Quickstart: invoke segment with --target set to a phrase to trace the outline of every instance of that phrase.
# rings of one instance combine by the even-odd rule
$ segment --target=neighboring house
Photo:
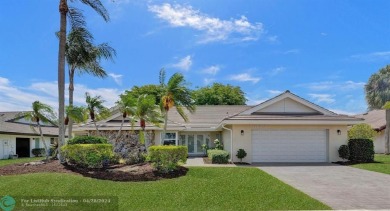
[[[354,124],[361,123],[363,119],[343,115],[339,115],[306,100],[288,91],[256,106],[231,106],[227,105],[215,106],[197,106],[195,114],[187,112],[190,120],[186,124],[174,108],[169,111],[168,133],[164,136],[161,135],[162,129],[148,124],[146,129],[149,133],[153,133],[153,140],[155,144],[171,144],[188,146],[189,155],[202,155],[203,151],[201,145],[206,144],[212,146],[215,139],[221,139],[225,149],[232,155],[233,161],[238,161],[235,155],[238,149],[244,149],[248,155],[242,160],[249,163],[258,162],[328,162],[339,161],[338,150],[340,146],[347,143],[347,127]],[[122,117],[119,112],[114,113],[111,117],[97,123],[102,134],[107,133],[113,134],[118,131]],[[84,135],[93,133],[94,127],[92,123],[87,123],[74,129],[75,134]],[[128,119],[123,130],[131,131]],[[140,130],[137,125],[133,130]]]
[[[385,114],[385,110],[383,109],[381,110],[373,110],[363,114],[356,115],[355,117],[359,118],[363,118],[365,123],[369,124],[376,132],[377,130],[377,134],[374,140],[374,147],[375,153],[385,153],[385,133],[386,125]]]
[[[43,144],[40,140],[40,135],[39,130],[35,123],[30,122],[22,118],[16,118],[19,112],[0,112],[0,159],[8,159],[12,155],[18,155],[18,157],[33,157],[31,150],[35,148],[44,148]],[[43,125],[42,129],[44,136],[44,138],[48,146],[52,143],[58,139],[58,127],[52,124],[48,125]]]

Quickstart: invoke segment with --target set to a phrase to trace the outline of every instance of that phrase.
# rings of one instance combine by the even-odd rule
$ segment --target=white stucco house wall
[[[38,128],[34,123],[29,122],[22,118],[15,118],[19,112],[0,112],[0,159],[6,159],[10,158],[10,155],[17,155],[17,157],[32,157],[34,156],[31,152],[32,149],[37,148],[44,148],[42,141],[40,140],[40,136]],[[45,141],[48,147],[50,147],[50,144],[57,140],[58,134],[58,128],[54,125],[48,124],[50,125],[43,125],[42,128],[44,136]]]
[[[192,114],[188,112],[189,122],[185,122],[174,108],[169,111],[168,118],[168,131],[166,135],[162,135],[162,128],[151,125],[146,126],[147,131],[154,134],[151,139],[156,145],[165,144],[183,145],[188,147],[189,156],[196,156],[203,155],[202,143],[212,147],[215,139],[222,140],[225,150],[229,152],[233,161],[240,161],[235,156],[238,149],[244,149],[248,155],[242,160],[249,163],[264,162],[333,162],[341,160],[338,155],[338,150],[340,146],[347,143],[347,128],[351,125],[361,123],[363,119],[337,114],[304,99],[288,91],[255,106],[232,106],[228,105],[214,106],[197,106],[196,112]],[[119,130],[122,117],[119,111],[114,111],[110,118],[97,122],[100,131],[115,133]],[[89,122],[74,128],[75,135],[88,135],[95,130],[93,123]],[[127,118],[123,131],[130,131],[131,127]],[[140,130],[137,125],[133,130]]]
[[[376,137],[374,139],[374,147],[375,153],[385,153],[385,137],[386,121],[385,112],[384,108],[379,110],[373,110],[363,114],[356,115],[355,117],[359,118],[363,118],[365,123],[369,124],[377,133]]]

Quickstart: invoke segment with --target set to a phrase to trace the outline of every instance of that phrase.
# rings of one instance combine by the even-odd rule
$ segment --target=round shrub
[[[365,123],[360,123],[362,124],[358,124],[351,127],[348,132],[348,139],[372,139],[376,136],[377,132],[369,125]]]
[[[68,164],[72,164],[80,167],[91,168],[101,168],[105,166],[115,159],[113,151],[113,146],[110,144],[73,144],[71,145],[66,145],[61,148],[61,152],[65,159]]]
[[[340,159],[341,158],[347,160],[349,159],[350,155],[349,149],[347,145],[341,145],[338,151]]]
[[[34,148],[33,150],[32,148],[32,153],[35,157],[39,157],[45,155],[46,153],[45,154],[45,149],[43,148]]]
[[[374,153],[375,155],[373,141],[370,139],[350,139],[348,143],[349,152],[350,152],[349,160],[357,162],[370,162],[374,161]]]
[[[187,160],[188,152],[188,148],[185,146],[176,146],[167,145],[163,146],[150,146],[148,149],[148,159],[158,171],[165,173],[175,170],[179,166],[179,162],[181,162],[185,163]]]
[[[77,136],[72,139],[68,140],[67,144],[69,145],[78,144],[108,144],[108,140],[107,139],[103,137],[93,136]]]
[[[214,163],[219,164],[225,164],[229,162],[228,160],[229,158],[230,157],[228,152],[224,150],[220,150],[216,149],[214,150],[208,150],[207,155],[208,153],[208,157],[211,161],[214,165]]]
[[[236,157],[240,159],[242,163],[242,159],[246,157],[247,155],[246,151],[243,149],[239,149],[237,152]]]

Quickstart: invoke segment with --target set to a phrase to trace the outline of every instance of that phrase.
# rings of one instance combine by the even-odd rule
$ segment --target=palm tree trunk
[[[167,126],[168,116],[168,111],[170,110],[165,110],[164,121],[164,126],[163,130],[162,139],[161,141],[163,141],[167,130]]]
[[[69,106],[73,106],[73,102],[74,86],[74,73],[75,69],[73,65],[69,70]],[[68,129],[68,139],[71,139],[72,137],[72,132],[73,122],[72,118],[69,118]]]
[[[119,138],[121,134],[121,133],[125,118],[123,116],[122,119],[121,125],[116,138],[116,140],[117,142]]]
[[[93,121],[96,129],[97,135],[97,136],[101,136],[100,135],[97,124],[96,125],[96,121]]]
[[[60,0],[59,6],[60,18],[60,28],[58,62],[58,96],[59,106],[58,110],[59,118],[59,127],[58,146],[60,149],[63,144],[64,146],[65,138],[64,122],[65,104],[65,54],[66,36],[66,32],[67,22],[66,17],[68,10],[67,0]],[[61,162],[63,163],[65,161],[61,155],[60,150],[58,154]]]
[[[41,139],[43,143],[45,149],[46,161],[50,160],[49,159],[49,157],[48,148],[44,139],[43,133],[41,127],[40,123],[38,121],[37,123],[39,130]]]
[[[390,139],[389,141],[390,137],[390,109],[386,109],[386,121],[385,138],[385,154],[390,154]]]

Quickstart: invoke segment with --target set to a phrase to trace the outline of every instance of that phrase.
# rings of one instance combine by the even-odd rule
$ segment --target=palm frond
[[[165,85],[165,81],[166,73],[164,68],[163,67],[160,71],[159,76],[159,81],[161,86],[164,86]]]
[[[71,28],[75,29],[76,28],[85,27],[86,25],[85,18],[83,14],[82,15],[82,11],[74,7],[68,6],[69,9],[67,14],[70,21]]]
[[[79,0],[83,3],[89,6],[93,9],[94,9],[107,23],[110,19],[109,15],[106,9],[103,5],[100,0]]]
[[[185,113],[183,107],[179,106],[176,106],[176,109],[181,117],[182,117],[185,122],[188,122],[189,121],[188,117]]]

